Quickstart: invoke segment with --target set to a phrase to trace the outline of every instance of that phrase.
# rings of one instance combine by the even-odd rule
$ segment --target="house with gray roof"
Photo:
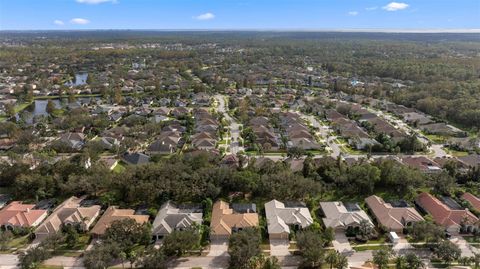
[[[290,234],[292,230],[296,230],[305,228],[309,226],[313,223],[313,220],[309,210],[306,206],[298,204],[286,204],[276,200],[273,200],[265,204],[265,210],[267,221],[267,226],[270,239],[288,239]]]
[[[184,230],[190,228],[193,224],[201,225],[202,221],[203,215],[201,207],[195,206],[179,206],[170,201],[164,203],[158,212],[156,217],[153,223],[152,232],[153,236],[158,240],[171,233],[176,230]]]
[[[365,221],[372,227],[374,227],[373,223],[365,211],[360,208],[357,204],[345,204],[342,202],[337,201],[333,202],[320,202],[320,206],[322,210],[325,217],[322,219],[324,224],[327,228],[330,227],[337,231],[345,231],[349,228],[355,228],[359,227],[361,222]]]

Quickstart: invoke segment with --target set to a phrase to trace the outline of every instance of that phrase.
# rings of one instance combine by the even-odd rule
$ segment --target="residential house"
[[[402,233],[404,228],[410,226],[415,222],[424,221],[423,217],[412,207],[408,206],[405,202],[395,203],[387,203],[381,198],[375,195],[373,195],[366,198],[365,201],[368,207],[379,225],[388,231],[394,231],[392,232]]]
[[[91,226],[99,215],[101,208],[99,205],[94,205],[86,207],[81,206],[82,198],[79,198],[72,196],[61,204],[53,211],[51,215],[47,217],[45,221],[43,221],[41,225],[36,228],[35,233],[36,238],[44,238],[57,233],[57,232],[61,231],[63,225],[69,225],[77,228],[82,231],[88,231]]]
[[[80,150],[83,146],[85,142],[85,135],[82,133],[78,133],[68,132],[61,135],[59,140],[63,142],[71,148],[73,149]]]
[[[415,201],[418,206],[433,217],[433,220],[439,225],[443,226],[448,232],[453,233],[459,233],[462,226],[466,231],[473,232],[477,227],[479,219],[472,213],[467,209],[462,208],[457,205],[451,207],[449,206],[430,194],[425,192],[418,195]]]
[[[248,205],[246,210],[240,206],[232,207],[226,202],[222,201],[218,201],[213,205],[211,223],[211,227],[210,238],[213,240],[224,240],[228,239],[231,234],[235,232],[239,231],[245,228],[254,227],[258,226],[259,222],[258,214],[256,212],[256,208],[252,205]]]
[[[320,206],[322,210],[325,217],[322,219],[325,226],[330,227],[337,231],[345,231],[348,229],[358,229],[362,221],[366,221],[367,224],[372,227],[374,226],[371,220],[364,210],[363,210],[356,204],[345,204],[341,202],[337,201],[335,202],[320,202]]]
[[[135,165],[139,165],[148,163],[150,161],[150,157],[149,156],[142,153],[134,152],[136,153],[126,153],[122,156],[122,160],[128,164]]]
[[[403,163],[411,167],[412,168],[417,169],[423,172],[428,173],[437,173],[441,172],[441,169],[439,165],[426,157],[422,156],[406,156],[401,159]]]
[[[433,122],[431,118],[422,113],[414,112],[410,112],[402,114],[404,121],[412,125],[417,126],[429,124]]]
[[[40,210],[34,209],[36,204],[24,204],[19,201],[13,201],[2,209],[0,211],[0,227],[7,229],[13,230],[15,228],[26,228],[35,227],[41,223],[47,216],[48,212],[47,210]]]
[[[98,237],[104,234],[107,228],[109,228],[113,222],[122,220],[127,219],[131,219],[135,220],[139,224],[147,223],[149,219],[149,215],[134,215],[135,211],[131,209],[119,209],[115,206],[111,206],[107,208],[107,209],[97,222],[93,228],[90,233],[95,237]]]
[[[159,138],[158,138],[149,146],[147,150],[147,154],[170,154],[177,151],[179,143],[181,138],[181,134],[177,131],[173,131],[169,132],[165,132],[161,134]]]
[[[458,157],[459,161],[465,165],[467,167],[471,168],[480,167],[480,154],[470,154],[470,155]]]
[[[463,137],[468,136],[466,132],[453,126],[449,125],[445,123],[433,123],[429,124],[420,126],[420,129],[425,132],[429,134],[441,135],[446,136],[454,136]]]
[[[283,203],[276,200],[269,201],[265,205],[265,210],[267,221],[267,226],[270,239],[289,239],[289,234],[293,231],[305,228],[309,226],[313,223],[313,220],[309,210],[305,205],[289,203]]]
[[[480,211],[480,198],[472,194],[467,192],[462,195],[462,199],[468,201],[473,208],[478,211]]]
[[[153,223],[152,232],[153,236],[158,240],[171,233],[176,230],[184,230],[189,228],[194,225],[201,225],[203,218],[202,208],[198,206],[194,206],[184,205],[178,206],[170,201],[164,203],[158,212],[156,217]]]

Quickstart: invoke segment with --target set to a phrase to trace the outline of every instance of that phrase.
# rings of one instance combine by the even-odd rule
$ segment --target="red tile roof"
[[[471,224],[478,222],[478,218],[468,210],[458,210],[452,209],[433,196],[427,193],[421,193],[416,200],[417,204],[419,205],[431,215],[436,223],[445,227],[454,226],[459,226],[465,221]]]
[[[475,209],[480,211],[480,198],[477,197],[470,193],[464,193],[462,197],[462,199],[463,199],[469,202]]]

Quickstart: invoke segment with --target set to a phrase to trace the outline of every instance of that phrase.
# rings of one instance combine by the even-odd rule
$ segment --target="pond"
[[[58,109],[62,108],[66,108],[69,104],[68,102],[68,98],[57,98],[55,99],[48,99],[48,100],[40,99],[36,100],[29,106],[24,110],[25,112],[24,118],[27,123],[31,124],[34,118],[42,116],[49,116],[46,110],[47,106],[49,100],[53,102],[56,108]],[[76,97],[74,102],[80,105],[89,104],[92,100],[100,100],[102,97]],[[17,114],[17,119],[19,119],[21,115]]]
[[[89,73],[76,73],[73,81],[69,81],[64,84],[67,86],[79,86],[87,84],[88,74]]]

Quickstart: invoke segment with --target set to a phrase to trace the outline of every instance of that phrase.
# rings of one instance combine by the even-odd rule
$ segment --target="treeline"
[[[253,160],[244,168],[233,168],[222,165],[218,157],[206,153],[175,156],[145,165],[131,167],[120,174],[116,174],[98,163],[87,169],[83,168],[84,161],[80,155],[69,160],[63,160],[53,164],[43,163],[34,169],[29,169],[28,165],[18,164],[11,166],[4,164],[0,165],[0,186],[10,188],[16,199],[33,201],[46,198],[65,197],[72,195],[87,195],[98,198],[106,204],[116,204],[127,206],[146,204],[153,206],[158,205],[170,199],[180,202],[200,202],[208,198],[214,200],[240,192],[254,198],[268,199],[313,201],[327,195],[354,197],[358,195],[366,196],[380,191],[386,191],[402,197],[414,197],[418,188],[431,186],[437,193],[448,194],[453,192],[456,180],[453,166],[449,171],[454,172],[429,176],[389,160],[373,163],[362,162],[348,166],[343,161],[330,158],[315,160],[308,156],[301,171],[294,173],[286,162],[273,162],[265,159],[260,165]],[[469,176],[461,183],[480,181],[478,177]]]

